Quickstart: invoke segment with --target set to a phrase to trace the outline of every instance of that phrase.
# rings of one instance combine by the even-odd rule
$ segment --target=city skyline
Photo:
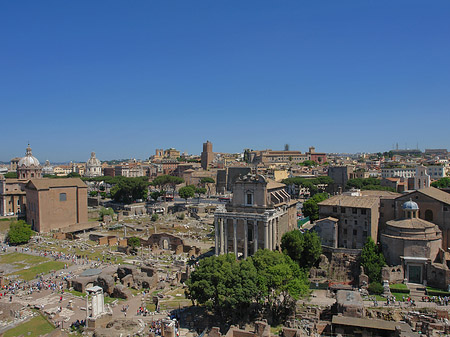
[[[448,148],[450,69],[449,21],[450,3],[442,0],[427,4],[422,1],[313,3],[290,1],[279,3],[260,1],[216,3],[201,1],[194,3],[141,2],[127,3],[115,1],[64,3],[54,1],[7,3],[1,4],[0,19],[2,50],[0,57],[0,108],[3,124],[0,140],[0,161],[23,156],[28,142],[41,163],[48,159],[53,162],[86,161],[93,150],[101,160],[136,157],[143,160],[153,154],[155,148],[172,148],[200,155],[202,143],[209,139],[215,152],[241,152],[244,148],[281,150],[286,142],[294,150],[306,151],[310,145],[322,152],[371,152],[388,151],[398,142],[400,147]]]

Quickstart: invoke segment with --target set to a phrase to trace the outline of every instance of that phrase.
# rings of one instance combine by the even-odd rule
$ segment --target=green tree
[[[111,188],[111,195],[113,199],[117,202],[125,203],[129,203],[133,201],[138,199],[142,199],[146,200],[148,193],[148,186],[149,184],[146,177],[131,178],[121,177],[112,182],[116,184]]]
[[[113,219],[114,214],[114,210],[111,208],[106,208],[102,207],[99,212],[99,215],[102,221],[103,221],[105,216],[108,215],[112,217]]]
[[[444,177],[440,179],[431,183],[431,187],[432,186],[436,188],[450,188],[450,177]]]
[[[187,203],[187,199],[191,198],[195,196],[195,188],[193,185],[189,185],[179,189],[178,193],[180,197],[186,200],[186,204]]]
[[[135,250],[136,248],[140,247],[141,243],[140,239],[137,237],[129,237],[127,241],[128,246]]]
[[[319,210],[318,203],[322,201],[327,199],[329,197],[328,193],[319,193],[314,195],[314,196],[303,203],[303,214],[308,217],[309,217],[311,221],[314,221],[319,219]]]
[[[98,195],[98,191],[90,191],[89,194],[90,197],[96,197]]]
[[[201,304],[212,310],[219,316],[229,321],[234,315],[242,315],[246,314],[250,305],[256,297],[258,291],[256,283],[257,281],[257,272],[251,260],[237,262],[235,254],[225,254],[227,255],[214,256],[202,259],[186,283],[187,287],[186,293],[187,297],[191,299],[194,304]]]
[[[282,236],[281,243],[282,252],[287,255],[303,269],[307,272],[317,261],[322,251],[320,239],[316,232],[307,232],[303,233],[298,230],[292,230],[294,231],[287,232]]]
[[[32,229],[31,231],[31,226],[26,223],[26,222],[22,220],[18,220],[18,221],[13,222],[10,224],[10,228],[7,235],[7,240],[10,244],[14,245],[18,245],[28,243],[33,233]]]
[[[264,303],[266,307],[271,313],[275,324],[279,323],[294,311],[295,307],[295,301],[301,297],[309,294],[309,283],[307,276],[289,256],[278,252],[264,249],[265,250],[259,250],[250,258],[257,271],[257,285],[259,292],[258,299],[260,303]]]
[[[157,221],[159,217],[158,214],[154,213],[153,215],[152,213],[151,220],[152,221],[154,222]]]
[[[78,178],[76,177],[80,178],[82,176],[78,173],[76,172],[72,172],[66,175],[68,176],[65,177],[70,178]]]
[[[6,178],[17,179],[18,177],[17,172],[6,172],[8,173],[4,174],[5,179]]]
[[[162,194],[160,191],[155,191],[150,193],[150,197],[156,202],[158,199]]]
[[[361,264],[364,268],[365,272],[369,278],[369,282],[376,282],[381,283],[381,271],[382,267],[386,265],[384,257],[382,253],[375,243],[372,238],[369,237],[366,242],[362,250],[361,255]]]
[[[198,202],[200,202],[200,199],[201,195],[206,193],[206,188],[202,187],[199,187],[195,188],[195,194],[197,194],[198,198]]]

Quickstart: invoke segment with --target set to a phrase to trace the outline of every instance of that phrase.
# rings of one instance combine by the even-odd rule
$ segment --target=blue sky
[[[304,151],[313,144],[317,151],[336,152],[388,151],[397,141],[400,147],[449,148],[450,100],[450,1],[378,0],[330,1],[241,1],[181,1],[112,1],[30,1],[0,1],[0,121],[0,161],[23,155],[29,140],[37,159],[56,161],[86,161],[93,150],[100,159],[127,158],[147,158],[158,148],[174,147],[182,151],[200,154],[203,141],[212,140],[215,152],[240,152],[243,148],[262,149],[282,149],[286,142],[293,149]]]

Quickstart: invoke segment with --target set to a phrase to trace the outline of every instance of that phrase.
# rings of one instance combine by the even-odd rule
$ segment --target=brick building
[[[48,232],[52,230],[74,231],[89,228],[87,206],[87,186],[80,178],[67,178],[65,179],[33,179],[28,182],[25,187],[26,195],[26,208],[27,222],[31,225],[32,229],[38,232]]]

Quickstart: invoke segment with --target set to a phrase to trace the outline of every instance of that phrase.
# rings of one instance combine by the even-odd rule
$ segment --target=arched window
[[[433,214],[432,210],[429,210],[429,209],[425,211],[425,220],[428,221],[432,222],[433,220]]]

